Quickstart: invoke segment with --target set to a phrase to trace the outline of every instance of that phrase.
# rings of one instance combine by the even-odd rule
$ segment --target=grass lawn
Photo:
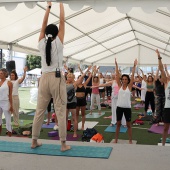
[[[151,126],[147,120],[146,122],[145,120],[144,125],[137,126],[133,126],[132,124],[132,128],[133,140],[137,140],[137,144],[150,145],[157,145],[157,144],[162,136],[163,135],[159,134],[150,133],[146,130],[151,127]],[[19,90],[20,102],[20,110],[25,112],[27,114],[20,114],[20,120],[24,120],[24,124],[28,122],[28,123],[32,122],[33,118],[33,116],[29,116],[28,113],[34,112],[36,107],[36,103],[30,103],[30,89],[32,88],[21,88],[20,86]],[[104,115],[99,118],[89,118],[85,120],[90,121],[95,121],[99,122],[94,128],[100,133],[104,136],[104,142],[109,144],[114,137],[115,133],[109,133],[104,131],[110,124],[111,123],[111,119],[105,119],[104,117],[112,116],[111,115],[111,109],[105,108],[107,109],[102,109],[102,111],[105,111],[105,115]],[[53,130],[51,129],[44,129],[44,127],[41,131],[40,135],[40,139],[50,139],[52,138],[48,137],[48,132]],[[137,115],[138,113],[143,112],[144,109],[142,108],[139,110],[135,110],[133,106],[132,109],[132,121],[138,118]],[[119,139],[124,139],[128,140],[128,134],[127,132],[125,133],[120,133],[119,135]],[[6,135],[6,130],[3,125],[3,128],[2,135]],[[83,131],[79,130],[78,133],[79,134],[83,134]],[[78,122],[82,121],[81,120],[81,116],[79,116],[79,118]],[[73,134],[73,132],[68,132],[68,134]],[[89,112],[90,111],[86,111],[87,115]],[[81,138],[77,140],[81,141]],[[17,130],[15,127],[13,128],[16,130]]]

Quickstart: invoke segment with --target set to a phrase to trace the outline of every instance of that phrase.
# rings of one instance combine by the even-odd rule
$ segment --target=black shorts
[[[84,106],[86,106],[86,98],[84,97],[76,97],[77,99],[77,107]]]
[[[75,102],[71,103],[67,103],[67,109],[76,109],[76,107],[77,103]]]
[[[100,93],[105,92],[105,91],[104,87],[103,89],[99,89],[99,91]]]
[[[85,91],[85,96],[87,96],[87,94],[90,94],[91,97],[92,89],[88,87],[87,87]]]
[[[163,115],[163,122],[166,123],[170,123],[170,108],[164,108]]]
[[[111,96],[112,91],[112,87],[111,86],[107,86],[106,89],[107,96]]]
[[[116,109],[117,121],[121,121],[122,119],[123,114],[124,114],[126,121],[126,122],[130,122],[131,120],[131,108],[127,108],[117,107]]]

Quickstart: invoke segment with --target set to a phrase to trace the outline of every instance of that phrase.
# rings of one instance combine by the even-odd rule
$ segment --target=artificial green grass
[[[150,133],[146,130],[152,126],[150,124],[149,126],[149,121],[144,121],[144,125],[134,126],[132,124],[132,139],[137,141],[137,144],[148,145],[157,145],[158,141],[159,142],[162,135],[160,134],[158,134]],[[35,116],[31,116],[27,115],[28,113],[34,112],[36,107],[36,105],[29,102],[30,98],[30,89],[32,88],[21,88],[19,89],[20,101],[20,110],[26,112],[27,114],[22,114],[20,116],[20,120],[28,120],[33,121],[33,117]],[[85,120],[90,121],[95,121],[99,122],[94,128],[100,133],[104,136],[104,142],[106,143],[110,143],[113,138],[114,140],[115,133],[109,133],[104,131],[110,124],[111,123],[111,119],[105,119],[104,117],[112,116],[111,115],[111,109],[105,108],[107,109],[102,109],[102,111],[105,111],[105,115],[104,115],[99,118],[89,118]],[[51,140],[50,136],[49,138],[48,136],[48,132],[53,131],[53,129],[42,129],[39,139],[46,139]],[[140,108],[139,110],[135,110],[132,104],[132,121],[138,118],[138,113],[144,112],[144,108]],[[128,140],[128,132],[124,133],[119,133],[119,139],[123,139]],[[83,132],[84,131],[80,130],[76,132],[79,134],[83,134]],[[3,135],[5,135],[6,129],[3,129],[2,134]],[[79,116],[79,118],[78,122],[82,121],[81,120],[81,116]],[[69,134],[73,134],[73,132],[68,132],[70,131],[66,132]],[[86,110],[86,114],[90,113],[88,112],[90,111]],[[94,112],[99,112],[96,110],[94,110]],[[78,140],[81,141],[81,139]],[[89,101],[88,104],[89,106]],[[142,129],[145,128],[147,129]]]

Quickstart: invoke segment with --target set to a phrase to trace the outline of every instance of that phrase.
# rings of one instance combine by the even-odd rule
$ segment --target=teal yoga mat
[[[116,125],[112,126],[108,126],[105,130],[105,132],[116,132]],[[120,128],[120,132],[125,133],[126,133],[127,129],[127,127],[121,126]]]
[[[92,112],[92,115],[90,115],[90,113],[86,115],[86,118],[98,118],[104,115],[105,113],[106,112],[101,112],[100,116],[98,112]]]
[[[86,146],[71,146],[72,149],[68,151],[64,152],[61,152],[60,149],[60,145],[48,144],[44,144],[40,147],[34,148],[36,149],[31,149],[30,146],[32,144],[28,143],[18,142],[0,141],[0,151],[3,152],[8,152],[21,153],[30,154],[45,155],[58,156],[77,157],[96,158],[101,158],[108,159],[111,153],[112,149],[112,147],[104,147]]]

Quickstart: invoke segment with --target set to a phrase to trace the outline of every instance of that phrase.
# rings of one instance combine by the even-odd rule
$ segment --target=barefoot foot
[[[67,145],[62,145],[61,148],[62,153],[63,152],[71,149],[71,146]]]
[[[114,140],[113,143],[117,143],[117,140]]]
[[[77,134],[75,132],[73,135],[73,138],[76,138],[77,136]]]
[[[130,139],[129,144],[133,144],[131,140]]]
[[[31,148],[34,149],[34,148],[42,146],[42,143],[37,142],[37,140],[33,140],[32,143]]]

